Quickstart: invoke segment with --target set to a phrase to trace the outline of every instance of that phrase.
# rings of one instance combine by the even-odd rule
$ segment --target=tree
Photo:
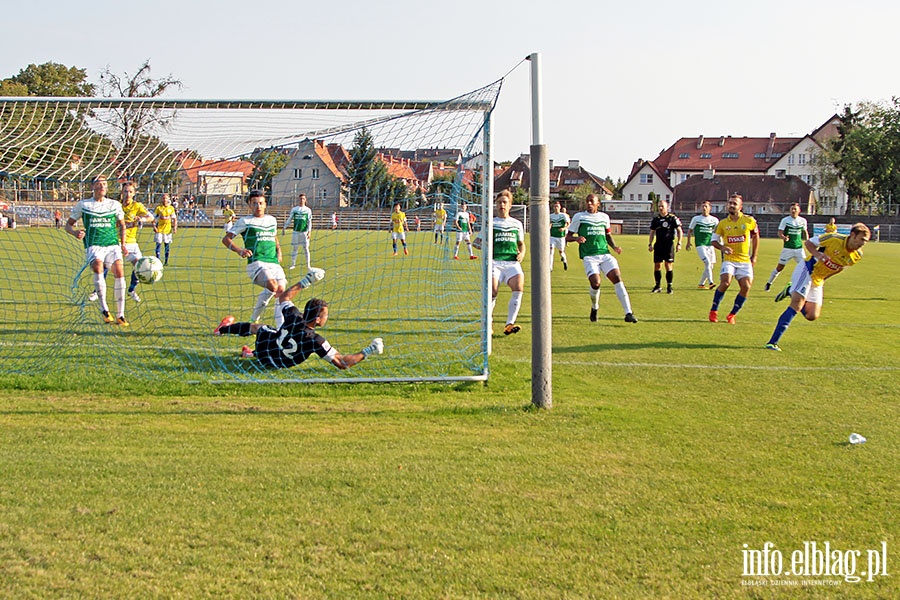
[[[392,182],[386,166],[383,161],[378,158],[373,138],[365,126],[354,137],[353,144],[349,151],[350,161],[348,168],[348,200],[350,205],[363,207],[383,205],[391,192],[389,188]]]
[[[289,152],[279,148],[258,148],[248,157],[242,157],[242,160],[247,160],[255,164],[255,168],[250,177],[248,184],[251,189],[258,189],[263,190],[270,194],[272,179],[289,163]]]
[[[845,106],[838,128],[839,136],[827,145],[822,159],[833,166],[845,181],[849,198],[847,215],[854,209],[881,209],[881,204],[900,196],[900,106],[900,98],[895,97],[889,102],[862,102],[856,105],[856,109],[849,105]],[[827,165],[819,170],[828,169]]]
[[[10,84],[17,84],[25,87],[27,94],[13,94],[16,95],[62,97],[85,97],[92,96],[95,91],[95,86],[87,81],[87,70],[51,62],[47,62],[40,65],[30,64],[15,76],[4,80],[4,92]],[[13,91],[21,88],[10,87]]]
[[[175,110],[167,110],[146,105],[134,104],[126,108],[116,109],[95,115],[98,120],[112,127],[117,139],[113,140],[126,157],[131,149],[139,138],[144,135],[155,135],[169,124],[175,115]],[[173,87],[181,90],[183,83],[171,75],[158,79],[151,78],[151,67],[148,58],[133,76],[126,73],[122,76],[114,74],[108,65],[100,74],[100,91],[103,98],[157,98]]]
[[[577,186],[572,192],[571,196],[575,199],[580,203],[584,201],[588,195],[594,193],[595,191],[594,185],[590,182],[586,182]]]

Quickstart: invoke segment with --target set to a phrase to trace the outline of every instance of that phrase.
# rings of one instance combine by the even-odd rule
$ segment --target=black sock
[[[239,322],[219,328],[219,332],[222,334],[238,335],[244,337],[251,335],[251,323],[247,322]]]
[[[654,271],[655,287],[660,287],[661,279],[661,272],[659,271]]]
[[[671,287],[671,286],[673,279],[673,271],[667,271],[666,274],[666,280],[669,287]]]

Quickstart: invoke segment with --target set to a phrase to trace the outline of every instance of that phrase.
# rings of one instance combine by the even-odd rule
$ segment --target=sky
[[[186,85],[168,97],[198,99],[246,99],[447,100],[505,77],[493,119],[494,160],[513,160],[532,145],[531,64],[522,59],[539,52],[542,69],[543,140],[556,165],[574,159],[595,175],[626,179],[637,158],[652,159],[682,136],[801,136],[814,130],[847,103],[888,100],[900,93],[900,71],[892,67],[900,3],[870,0],[849,2],[796,0],[637,2],[600,0],[422,3],[346,0],[341,2],[189,1],[59,3],[37,0],[4,7],[4,34],[0,38],[0,79],[12,76],[28,65],[51,61],[86,69],[93,83],[107,65],[116,73],[133,73],[148,58],[155,76],[173,75]]]

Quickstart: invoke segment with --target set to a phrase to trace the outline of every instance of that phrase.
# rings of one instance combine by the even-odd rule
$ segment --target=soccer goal
[[[490,216],[490,118],[503,80],[448,101],[209,101],[144,99],[0,98],[0,211],[16,227],[0,230],[0,373],[75,372],[100,363],[137,377],[222,382],[459,381],[488,378],[487,308],[489,299],[487,261],[453,261],[454,239],[434,236],[435,202],[441,202],[451,215],[462,201]],[[250,189],[264,189],[270,213],[277,218],[283,266],[290,286],[306,274],[307,266],[302,246],[293,270],[292,232],[285,219],[302,192],[312,212],[309,265],[326,270],[326,277],[293,300],[300,309],[313,296],[329,302],[330,320],[319,332],[343,354],[358,352],[376,336],[384,339],[385,351],[344,372],[315,357],[292,369],[265,370],[256,359],[241,357],[242,344],[253,346],[254,337],[213,336],[213,330],[225,314],[247,322],[262,288],[251,283],[244,260],[221,243],[230,212],[250,214],[245,200]],[[104,323],[83,243],[64,231],[75,202],[92,194],[92,179],[99,174],[108,177],[108,198],[119,199],[126,180],[136,184],[136,198],[152,215],[168,196],[178,220],[161,281],[140,285],[125,300],[126,327]],[[407,215],[406,252],[393,252],[389,214],[396,203]],[[151,222],[138,229],[136,240],[143,255],[165,258],[166,244],[157,246]],[[116,311],[113,275],[108,274],[106,298],[112,313]],[[273,324],[274,299],[262,313],[261,322]],[[125,279],[128,284],[133,266],[125,260]]]

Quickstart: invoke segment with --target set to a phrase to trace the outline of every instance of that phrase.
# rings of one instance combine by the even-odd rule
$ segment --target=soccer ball
[[[154,257],[143,257],[135,264],[134,271],[139,281],[145,284],[151,284],[160,280],[163,275],[163,265],[161,261]]]

